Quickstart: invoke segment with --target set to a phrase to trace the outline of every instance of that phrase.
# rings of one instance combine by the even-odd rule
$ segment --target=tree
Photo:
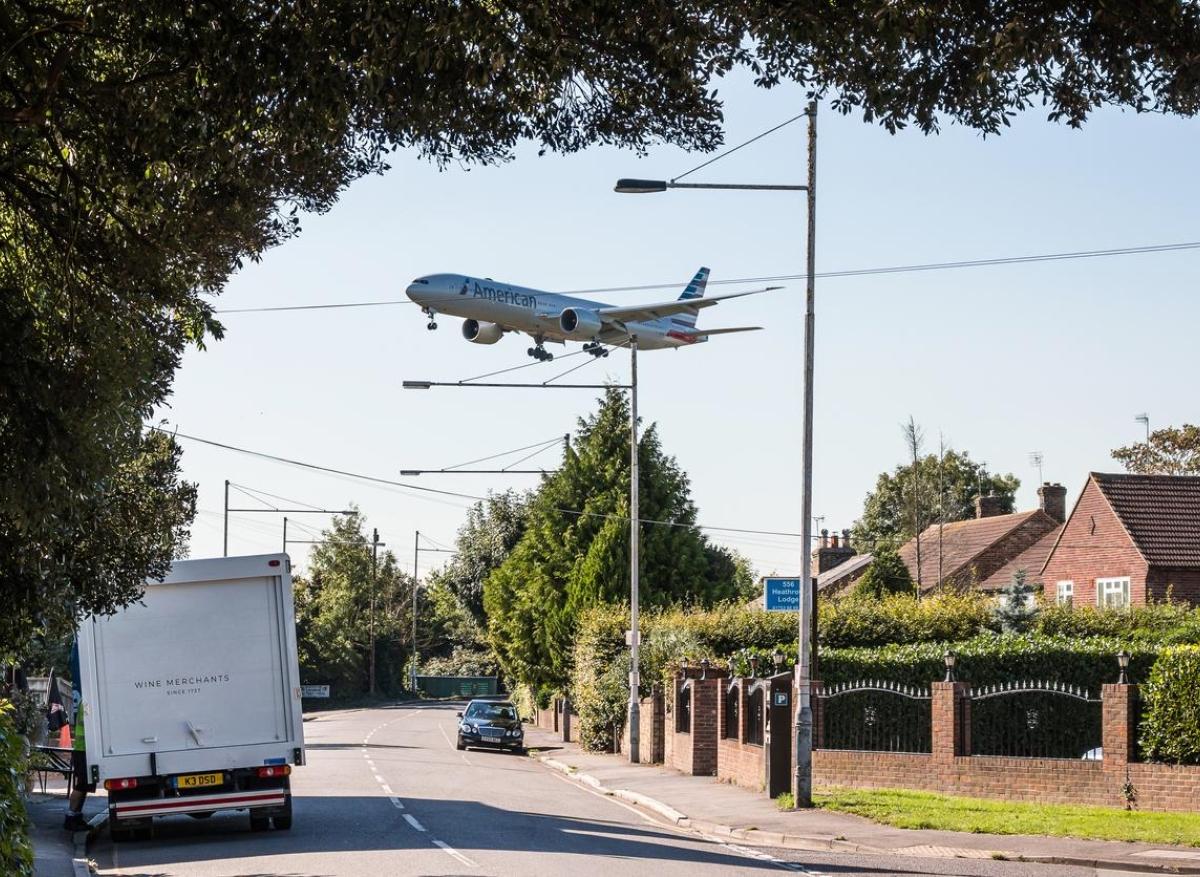
[[[878,600],[890,594],[915,594],[915,585],[908,568],[895,550],[885,545],[875,552],[871,561],[864,573],[853,586],[851,593],[854,597]]]
[[[374,594],[377,686],[382,691],[398,691],[405,687],[404,669],[406,656],[411,654],[410,640],[412,579],[400,570],[392,551],[379,554],[373,583],[371,545],[367,536],[365,519],[356,512],[334,518],[329,528],[321,532],[322,544],[315,545],[304,575],[297,575],[293,582],[299,660],[302,676],[307,683],[332,685],[336,694],[369,691],[370,629],[372,590]]]
[[[994,612],[995,619],[1005,633],[1019,633],[1030,629],[1040,610],[1036,601],[1035,587],[1028,582],[1026,570],[1020,569],[1013,573],[1011,582],[1001,590]]]
[[[196,487],[179,479],[180,449],[169,436],[151,431],[138,437],[133,457],[120,461],[110,476],[95,483],[47,516],[43,511],[21,516],[8,496],[0,499],[0,579],[3,583],[5,606],[0,615],[0,658],[18,655],[29,645],[35,633],[53,640],[69,638],[81,614],[109,614],[141,596],[147,578],[161,578],[186,540],[187,528],[195,515]],[[0,469],[7,473],[18,469],[22,462],[0,453]]]
[[[938,519],[950,522],[968,519],[974,516],[974,499],[981,494],[999,496],[1004,513],[1013,512],[1016,491],[1021,483],[1015,475],[994,475],[988,472],[984,464],[973,461],[966,452],[947,449],[944,454],[921,456],[918,462],[899,466],[890,473],[885,472],[878,477],[875,489],[866,496],[862,517],[854,525],[854,543],[860,550],[875,552],[882,543],[897,547],[915,535],[914,521],[905,493],[914,484],[940,484],[943,498]]]
[[[300,231],[298,213],[327,211],[350,181],[384,170],[391,150],[405,146],[438,163],[507,161],[522,139],[565,153],[599,142],[642,150],[656,140],[707,151],[719,145],[722,110],[713,79],[745,64],[765,88],[790,79],[894,130],[912,122],[929,132],[945,117],[993,133],[1040,97],[1053,117],[1076,125],[1103,103],[1193,116],[1200,105],[1193,67],[1200,45],[1195,5],[1144,3],[1098,11],[1090,2],[979,3],[968,10],[901,0],[786,7],[761,1],[617,0],[607,3],[440,3],[429,0],[351,0],[322,4],[232,2],[212,4],[119,0],[98,4],[14,0],[0,7],[0,383],[0,531],[25,544],[50,546],[57,521],[140,457],[141,423],[165,400],[186,345],[222,335],[210,301],[234,270]],[[126,581],[100,602],[120,601],[132,593]],[[117,546],[116,532],[99,537]]]
[[[1184,423],[1181,427],[1171,427],[1155,430],[1146,441],[1114,449],[1111,456],[1124,465],[1127,471],[1140,474],[1200,475],[1200,427]]]
[[[430,582],[447,587],[480,624],[484,622],[483,601],[483,584],[492,571],[500,566],[524,533],[529,497],[527,493],[510,490],[500,493],[490,493],[487,498],[476,503],[469,509],[466,522],[459,529],[455,544],[455,553],[445,567],[431,574]]]
[[[628,399],[618,388],[608,388],[594,414],[579,421],[576,441],[566,449],[560,471],[546,478],[529,503],[525,533],[504,563],[488,578],[483,589],[489,639],[506,673],[513,679],[537,687],[565,685],[570,667],[572,639],[579,614],[599,603],[620,603],[629,599],[629,499]],[[691,501],[687,477],[661,447],[654,425],[643,431],[639,445],[639,502],[643,522],[641,527],[639,561],[642,606],[663,606],[682,601],[706,604],[733,596],[742,583],[735,559],[710,544],[695,526],[696,510]]]

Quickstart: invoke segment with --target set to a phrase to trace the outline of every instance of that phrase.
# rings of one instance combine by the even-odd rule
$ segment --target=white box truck
[[[111,830],[115,841],[149,829],[153,817],[180,814],[202,818],[220,810],[248,810],[252,830],[289,829],[293,820],[289,773],[304,762],[301,696],[289,560],[286,554],[177,561],[162,582],[148,581],[143,599],[111,616],[86,618],[79,627],[80,670],[89,781],[107,790]]]

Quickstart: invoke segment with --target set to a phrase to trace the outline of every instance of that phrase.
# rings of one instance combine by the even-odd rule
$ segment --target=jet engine
[[[560,328],[567,337],[572,340],[591,340],[599,334],[603,324],[601,319],[595,311],[585,309],[567,308],[562,311],[560,317]]]
[[[503,328],[497,324],[488,322],[481,323],[474,319],[465,319],[462,325],[462,336],[468,341],[479,344],[493,344],[499,341],[504,333]]]

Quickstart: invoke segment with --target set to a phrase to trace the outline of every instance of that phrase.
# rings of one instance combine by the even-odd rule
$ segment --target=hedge
[[[29,822],[22,797],[26,768],[25,738],[16,730],[13,718],[13,707],[8,701],[0,700],[0,873],[14,877],[31,877],[33,873],[33,851],[29,836]]]
[[[1046,634],[1076,637],[1106,636],[1157,643],[1161,645],[1173,644],[1200,643],[1200,609],[1173,602],[1167,602],[1119,609],[1103,608],[1088,605],[1076,607],[1055,605],[1045,607],[1035,623],[1035,630]]]
[[[888,629],[911,639],[946,635],[946,639],[836,648],[822,645],[817,675],[827,684],[873,679],[923,686],[945,677],[944,652],[949,646],[958,654],[956,676],[979,686],[1018,680],[1057,682],[1081,686],[1098,696],[1103,683],[1116,681],[1119,671],[1116,654],[1123,649],[1131,653],[1130,681],[1145,681],[1160,649],[1154,644],[1117,637],[1074,637],[1038,634],[1001,634],[980,628],[986,616],[980,600],[972,597],[942,597],[919,604],[906,596],[881,601],[873,608],[831,602],[822,607],[827,638],[850,642],[877,639]],[[668,610],[643,616],[641,662],[643,696],[654,682],[665,680],[682,659],[709,659],[739,675],[749,674],[749,656],[757,655],[760,676],[772,671],[771,655],[777,648],[784,653],[787,666],[793,666],[796,653],[795,616],[723,605],[708,611]],[[626,607],[600,605],[583,614],[576,642],[571,694],[580,716],[581,743],[592,749],[608,749],[623,723],[627,698],[628,652],[623,639],[628,620]]]
[[[1140,742],[1143,756],[1148,759],[1181,764],[1200,764],[1200,646],[1178,646],[1164,650],[1150,673],[1148,681],[1141,689],[1143,708],[1140,730]]]

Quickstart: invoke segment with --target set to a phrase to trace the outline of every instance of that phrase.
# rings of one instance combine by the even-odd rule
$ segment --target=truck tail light
[[[257,776],[261,778],[268,778],[288,776],[291,771],[290,765],[279,765],[275,766],[257,767]]]
[[[138,787],[138,778],[127,778],[109,779],[104,781],[104,788],[108,791],[132,789]]]

